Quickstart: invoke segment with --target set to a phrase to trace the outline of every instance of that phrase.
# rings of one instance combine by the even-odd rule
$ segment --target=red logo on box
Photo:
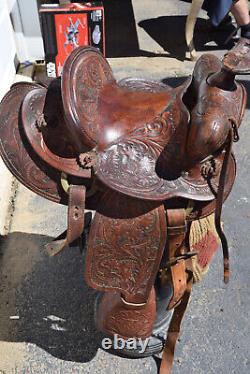
[[[56,59],[56,64],[58,72],[58,75],[61,75],[61,71],[64,63],[67,57],[73,50],[79,46],[88,45],[88,25],[87,14],[81,14],[59,14],[55,15],[55,21],[56,33],[57,45],[58,53]]]

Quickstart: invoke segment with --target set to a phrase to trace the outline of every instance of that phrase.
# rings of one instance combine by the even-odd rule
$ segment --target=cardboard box
[[[81,4],[77,3],[71,3],[63,5],[55,4],[51,4],[41,5],[39,11],[41,19],[41,23],[45,54],[46,69],[48,77],[57,77],[61,75],[64,63],[68,55],[78,46],[90,45],[96,47],[105,55],[105,42],[104,19],[104,9],[101,1],[91,2]]]

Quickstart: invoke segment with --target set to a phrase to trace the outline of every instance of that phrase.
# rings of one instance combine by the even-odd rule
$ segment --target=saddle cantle
[[[91,287],[103,292],[96,313],[98,327],[111,336],[115,334],[127,339],[133,337],[145,339],[151,335],[156,325],[165,326],[167,318],[165,309],[173,310],[162,360],[161,374],[170,374],[172,365],[175,345],[179,335],[181,321],[188,303],[193,281],[199,278],[211,259],[221,238],[224,260],[224,280],[229,280],[229,257],[227,241],[222,229],[220,220],[222,205],[232,189],[236,172],[236,164],[232,149],[232,143],[238,140],[238,129],[242,120],[246,104],[246,92],[243,86],[235,80],[235,75],[250,73],[250,42],[243,38],[221,61],[213,55],[205,54],[197,62],[192,76],[178,87],[172,88],[162,83],[138,79],[126,79],[116,82],[107,60],[93,47],[80,47],[74,50],[66,61],[61,78],[53,80],[48,87],[33,83],[20,83],[13,85],[0,104],[0,153],[7,166],[16,178],[35,193],[55,202],[68,205],[68,231],[46,246],[48,252],[54,256],[80,236],[89,224],[85,270],[85,279]],[[84,212],[85,208],[92,209],[97,212],[91,222]],[[165,311],[159,316],[159,309]]]

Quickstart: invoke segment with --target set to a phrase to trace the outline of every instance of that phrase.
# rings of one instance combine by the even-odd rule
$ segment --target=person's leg
[[[248,1],[246,0],[239,0],[232,6],[231,11],[237,23],[241,30],[241,37],[249,38],[250,40],[250,23],[249,8]]]
[[[230,10],[232,6],[232,0],[205,0],[203,5],[203,9],[205,9],[210,19],[211,23],[213,27],[218,27],[224,19]]]
[[[249,24],[250,22],[249,10],[248,1],[246,0],[239,0],[232,6],[231,11],[239,27],[240,26],[244,26]]]

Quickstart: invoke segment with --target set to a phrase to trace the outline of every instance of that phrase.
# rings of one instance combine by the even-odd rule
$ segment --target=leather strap
[[[167,220],[168,248],[168,263],[170,267],[171,279],[173,287],[173,294],[167,309],[172,309],[181,299],[185,292],[187,287],[186,272],[186,267],[185,258],[181,259],[177,259],[185,254],[186,250],[185,245],[185,238],[187,230],[186,223],[186,213],[185,209],[168,209],[166,213]]]
[[[167,338],[165,344],[162,356],[162,360],[159,374],[170,374],[173,366],[175,349],[176,343],[179,337],[181,324],[190,298],[193,281],[193,264],[191,257],[196,253],[187,252],[187,248],[189,248],[189,244],[187,239],[190,228],[186,223],[186,211],[183,209],[168,209],[167,213],[169,249],[169,261],[171,272],[173,291],[173,295],[167,309],[175,308],[173,314],[167,334]],[[173,265],[173,261],[174,259],[178,260]]]
[[[162,360],[160,370],[160,374],[171,374],[174,360],[175,347],[180,334],[180,329],[183,318],[190,299],[193,281],[193,276],[190,277],[186,284],[186,288],[184,291],[184,282],[181,274],[183,274],[183,267],[186,275],[186,270],[189,270],[192,275],[192,260],[182,260],[177,262],[177,264],[171,267],[171,272],[173,288],[173,296],[170,303],[176,301],[178,297],[182,297],[180,303],[175,307],[168,331],[165,345],[162,356]],[[215,219],[215,225],[222,244],[224,263],[224,280],[227,284],[229,277],[229,253],[227,240],[221,226],[221,214],[223,201],[224,189],[230,155],[234,138],[233,125],[229,131],[225,149],[225,154],[221,170],[216,200]],[[185,216],[181,209],[175,210],[168,210],[167,215],[169,240],[169,259],[170,259],[184,253],[185,249],[185,245],[184,240],[186,232],[182,226]],[[179,281],[180,285],[178,287],[178,278],[179,274],[181,277]],[[185,261],[182,266],[181,261]],[[174,252],[176,256],[172,256]]]
[[[231,152],[234,135],[233,127],[231,127],[228,135],[227,142],[225,148],[225,154],[220,174],[219,183],[216,200],[215,219],[215,225],[216,229],[221,241],[222,245],[223,254],[224,270],[224,282],[228,284],[229,278],[229,253],[227,240],[221,226],[221,215],[223,200],[225,183],[226,179],[229,161],[230,156]]]
[[[163,351],[161,364],[160,369],[160,374],[170,374],[172,370],[174,360],[174,356],[176,344],[180,334],[180,329],[183,318],[190,299],[191,291],[192,290],[193,278],[191,278],[187,283],[186,290],[179,304],[175,309],[171,320],[167,335],[165,346]]]
[[[52,242],[45,245],[45,248],[51,257],[59,253],[67,246],[80,237],[83,231],[84,227],[84,218],[85,200],[86,190],[85,186],[79,185],[70,185],[69,190],[68,216],[68,227],[66,232],[62,234]]]

